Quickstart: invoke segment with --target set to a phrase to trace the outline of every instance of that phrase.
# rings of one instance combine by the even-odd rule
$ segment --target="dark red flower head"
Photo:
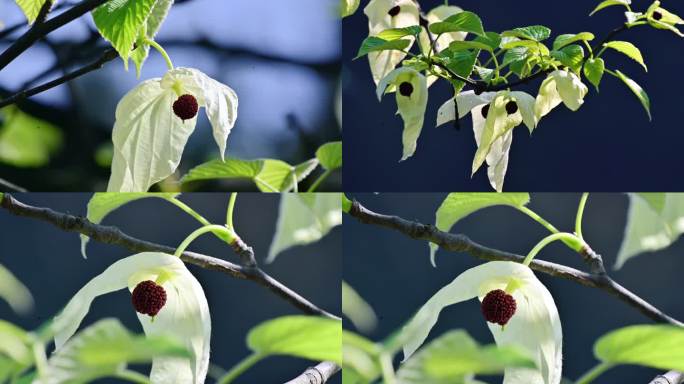
[[[659,11],[654,11],[652,15],[653,19],[656,20],[661,20],[663,16],[662,13],[658,12]]]
[[[516,301],[511,295],[500,289],[496,289],[488,293],[482,301],[481,306],[482,313],[487,321],[491,323],[495,323],[504,326],[516,312]]]
[[[517,112],[518,111],[518,107],[516,102],[512,100],[505,105],[506,110],[508,114],[513,114]]]
[[[184,94],[177,99],[173,104],[173,110],[176,115],[184,121],[192,118],[196,116],[199,107],[196,98],[192,95],[188,94]]]
[[[411,83],[409,82],[402,82],[399,86],[399,91],[401,95],[406,97],[410,97],[413,92],[413,87]]]
[[[166,293],[163,287],[150,280],[139,283],[132,292],[132,304],[137,312],[151,316],[156,316],[166,303],[167,297]]]
[[[388,13],[389,15],[393,17],[399,14],[401,9],[400,6],[395,6],[389,10]]]

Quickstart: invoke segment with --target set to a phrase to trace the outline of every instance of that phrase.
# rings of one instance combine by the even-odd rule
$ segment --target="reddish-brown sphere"
[[[139,283],[132,292],[132,304],[137,312],[151,316],[156,316],[166,303],[167,297],[166,293],[163,287],[150,280]]]
[[[495,323],[503,326],[508,323],[508,322],[515,313],[517,308],[515,299],[511,295],[500,289],[496,289],[488,293],[482,301],[481,306],[482,313],[487,321],[491,323]]]
[[[192,118],[196,116],[199,108],[198,103],[196,99],[193,95],[188,94],[184,94],[177,99],[173,104],[173,110],[176,115],[184,121]]]

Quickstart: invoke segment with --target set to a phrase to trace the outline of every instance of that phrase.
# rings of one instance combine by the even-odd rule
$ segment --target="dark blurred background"
[[[54,316],[82,286],[117,260],[133,253],[123,248],[91,241],[88,245],[88,260],[80,255],[78,234],[64,232],[44,222],[10,215],[5,211],[0,211],[0,262],[14,273],[33,292],[37,307],[29,317],[20,317],[14,314],[4,302],[0,304],[0,317],[28,329],[33,329]],[[279,195],[242,193],[238,196],[234,222],[244,240],[253,247],[264,271],[319,306],[339,315],[342,307],[340,294],[342,235],[341,229],[334,229],[320,241],[306,246],[295,247],[280,254],[273,264],[263,264],[274,232],[278,209]],[[235,279],[223,274],[188,265],[205,290],[210,307],[212,321],[211,362],[227,369],[249,354],[245,342],[246,333],[260,322],[280,316],[303,313],[255,282]],[[105,224],[118,226],[127,233],[139,238],[176,247],[198,224],[193,218],[161,199],[142,199],[118,209],[104,220]],[[278,384],[296,377],[315,362],[285,357],[271,357],[259,363],[239,378],[235,383],[257,383]],[[96,298],[81,328],[105,317],[117,317],[132,331],[143,332],[130,303],[130,294],[123,290]],[[89,194],[33,194],[15,194],[21,202],[85,216]],[[224,221],[228,195],[195,193],[181,196],[182,200],[210,221],[220,223]],[[236,262],[235,254],[219,240],[211,236],[202,236],[190,246],[191,250]],[[330,383],[342,383],[339,373]]]
[[[340,113],[339,87],[340,57],[340,24],[336,0],[254,1],[178,0],[172,8],[156,39],[165,47],[175,65],[195,67],[233,88],[238,94],[240,103],[237,123],[229,138],[227,155],[247,159],[264,157],[280,159],[295,164],[312,158],[320,144],[341,138],[341,126],[335,113]],[[21,110],[50,124],[52,128],[41,122],[42,130],[30,129],[30,133],[4,132],[0,129],[0,177],[30,190],[47,191],[84,191],[105,189],[111,156],[111,133],[116,105],[123,95],[143,80],[164,75],[167,69],[163,57],[152,50],[138,80],[133,66],[126,73],[120,59],[107,63],[104,68],[20,103]],[[95,31],[91,15],[85,16],[57,30],[23,54],[0,73],[0,98],[15,92],[61,76],[63,71],[76,69],[97,59],[108,45]],[[198,124],[185,149],[178,175],[199,164],[219,156],[205,113],[200,112]],[[13,0],[0,0],[0,23],[8,27],[27,22]],[[252,182],[194,183],[189,188],[233,190],[238,189],[254,189]],[[27,29],[22,28],[7,36],[0,31],[0,52]],[[341,176],[339,170],[322,186],[324,190],[341,190]],[[79,2],[66,0],[58,3],[54,15]],[[307,184],[316,178],[316,174],[308,177]]]
[[[438,251],[436,255],[437,269],[430,265],[427,242],[413,240],[395,231],[361,223],[345,214],[344,223],[344,279],[362,295],[377,312],[379,319],[378,328],[369,336],[374,340],[381,340],[403,325],[431,296],[465,270],[485,262],[467,255]],[[583,234],[593,249],[602,254],[611,275],[620,283],[674,318],[684,319],[684,306],[678,293],[684,266],[684,242],[678,241],[663,251],[641,255],[630,260],[618,271],[612,270],[622,238],[628,204],[626,194],[590,194],[584,217]],[[576,379],[596,364],[592,348],[595,340],[610,330],[628,325],[652,322],[635,309],[602,291],[585,287],[573,282],[536,273],[553,295],[561,317],[564,340],[563,372],[565,377]],[[493,207],[475,213],[456,224],[452,232],[465,234],[475,241],[484,245],[524,255],[548,232],[540,225],[522,213],[507,207]],[[398,194],[353,194],[348,197],[357,199],[368,208],[380,213],[393,214],[425,223],[434,223],[436,211],[446,194]],[[483,345],[493,343],[493,339],[482,317],[477,299],[443,309],[436,327],[430,333],[429,341],[451,329],[464,328]],[[573,231],[579,194],[532,194],[530,208],[562,230]],[[662,371],[632,366],[618,366],[603,375],[593,383],[647,383]],[[586,270],[581,258],[561,244],[555,242],[543,250],[537,258]],[[350,323],[345,322],[345,327],[354,328]],[[501,382],[489,379],[490,383]]]
[[[641,85],[651,97],[653,121],[649,122],[645,112],[630,90],[618,79],[605,75],[599,96],[591,85],[584,107],[573,113],[562,105],[543,119],[531,137],[525,127],[516,129],[504,191],[579,191],[587,188],[598,191],[642,190],[647,191],[678,190],[682,188],[681,179],[671,176],[678,167],[684,134],[680,112],[684,103],[678,92],[683,84],[677,75],[684,64],[684,40],[671,32],[640,27],[619,35],[617,39],[631,41],[641,49],[649,70],[648,74],[636,63],[616,52],[606,52],[604,56],[608,68],[621,70]],[[400,164],[402,120],[396,113],[396,104],[393,95],[384,97],[378,104],[367,58],[351,61],[368,32],[367,19],[361,10],[369,1],[363,1],[358,12],[343,20],[343,84],[344,120],[348,128],[345,134],[345,191],[442,191],[491,190],[485,171],[480,170],[471,180],[470,169],[476,148],[469,116],[461,120],[461,131],[448,124],[435,129],[436,112],[439,106],[454,94],[450,86],[441,80],[431,87],[424,127],[414,156]],[[475,12],[481,16],[486,31],[498,31],[542,23],[552,29],[551,42],[558,34],[591,31],[599,39],[625,21],[621,7],[608,8],[589,18],[588,14],[600,1],[571,2],[559,7],[555,3],[534,1],[499,1],[449,0],[450,4]],[[679,1],[663,0],[662,7],[684,15],[684,5]],[[444,0],[419,0],[424,12],[443,4]],[[636,10],[645,10],[652,1],[634,0],[632,6]],[[541,82],[520,89],[535,95]]]

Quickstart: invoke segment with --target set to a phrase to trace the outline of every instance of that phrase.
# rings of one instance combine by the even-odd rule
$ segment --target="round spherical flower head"
[[[399,14],[401,9],[399,5],[395,6],[388,11],[388,14],[393,17]]]
[[[487,321],[491,323],[495,323],[503,326],[508,323],[508,322],[516,312],[516,302],[513,296],[500,289],[496,289],[489,292],[482,301],[481,306],[482,313]]]
[[[411,83],[409,82],[402,82],[399,87],[399,91],[401,95],[406,97],[410,97],[413,92],[413,87]]]
[[[132,304],[137,312],[151,316],[156,316],[166,303],[167,297],[166,292],[163,287],[150,280],[146,280],[139,283],[132,292]]]
[[[482,117],[486,119],[487,118],[490,106],[491,105],[487,104],[481,109],[481,113]]]
[[[199,108],[197,100],[193,95],[188,94],[184,94],[177,99],[173,104],[173,110],[176,115],[183,120],[187,120],[192,118],[196,116]]]
[[[656,11],[654,11],[652,15],[653,19],[657,20],[661,20],[662,18],[662,14],[660,12]]]
[[[513,114],[517,112],[518,111],[518,107],[516,102],[512,100],[507,103],[505,107],[508,114]]]

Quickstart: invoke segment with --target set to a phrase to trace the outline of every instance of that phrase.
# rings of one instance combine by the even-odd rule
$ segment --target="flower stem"
[[[315,192],[315,191],[319,186],[332,172],[332,170],[325,170],[325,172],[318,177],[315,181],[309,188],[307,192]]]
[[[530,217],[539,223],[546,228],[552,233],[559,233],[559,230],[554,226],[536,213],[525,206],[519,206],[521,207],[516,207],[516,208]]]
[[[146,39],[145,42],[146,43],[157,50],[164,58],[166,62],[167,66],[169,70],[173,70],[174,68],[173,64],[169,56],[162,46],[153,40],[151,39]]]
[[[531,250],[523,261],[523,265],[528,266],[539,252],[547,245],[554,241],[560,240],[566,242],[566,244],[578,244],[576,247],[580,248],[583,243],[581,239],[574,235],[569,233],[562,232],[558,232],[550,235],[544,238]]]
[[[226,218],[226,224],[229,229],[233,229],[233,213],[236,200],[237,196],[237,192],[232,192],[234,193],[231,193],[227,209]]]
[[[227,373],[217,381],[217,384],[227,384],[231,383],[239,376],[252,366],[258,362],[266,356],[255,352],[247,357],[231,368],[229,372]]]
[[[234,232],[230,229],[224,226],[218,225],[206,225],[199,228],[186,237],[176,250],[174,256],[180,257],[185,250],[190,244],[190,243],[203,234],[209,232],[217,233],[217,232],[222,234],[228,238],[230,243],[234,241],[236,237]]]
[[[380,354],[380,361],[382,372],[383,379],[385,384],[397,384],[394,370],[392,364],[392,359],[391,355],[387,353]]]
[[[595,379],[603,373],[612,367],[614,365],[604,362],[597,365],[589,371],[582,376],[581,378],[576,381],[576,384],[589,384]]]
[[[204,226],[211,225],[209,221],[197,212],[187,205],[181,201],[175,198],[169,198],[166,200],[175,205],[188,214],[194,218]],[[222,233],[214,233],[218,238],[227,243],[230,243],[231,240],[229,236],[227,236]]]
[[[151,382],[148,377],[140,373],[130,370],[121,370],[114,374],[115,377],[121,379],[140,384],[150,384]]]
[[[581,197],[577,211],[576,221],[575,226],[575,232],[578,237],[583,240],[582,229],[582,221],[584,210],[589,194],[590,193],[583,193]]]
[[[32,352],[34,357],[36,368],[38,373],[38,377],[44,377],[47,373],[47,369],[48,365],[47,358],[45,352],[45,344],[39,340],[35,340],[32,344]]]

